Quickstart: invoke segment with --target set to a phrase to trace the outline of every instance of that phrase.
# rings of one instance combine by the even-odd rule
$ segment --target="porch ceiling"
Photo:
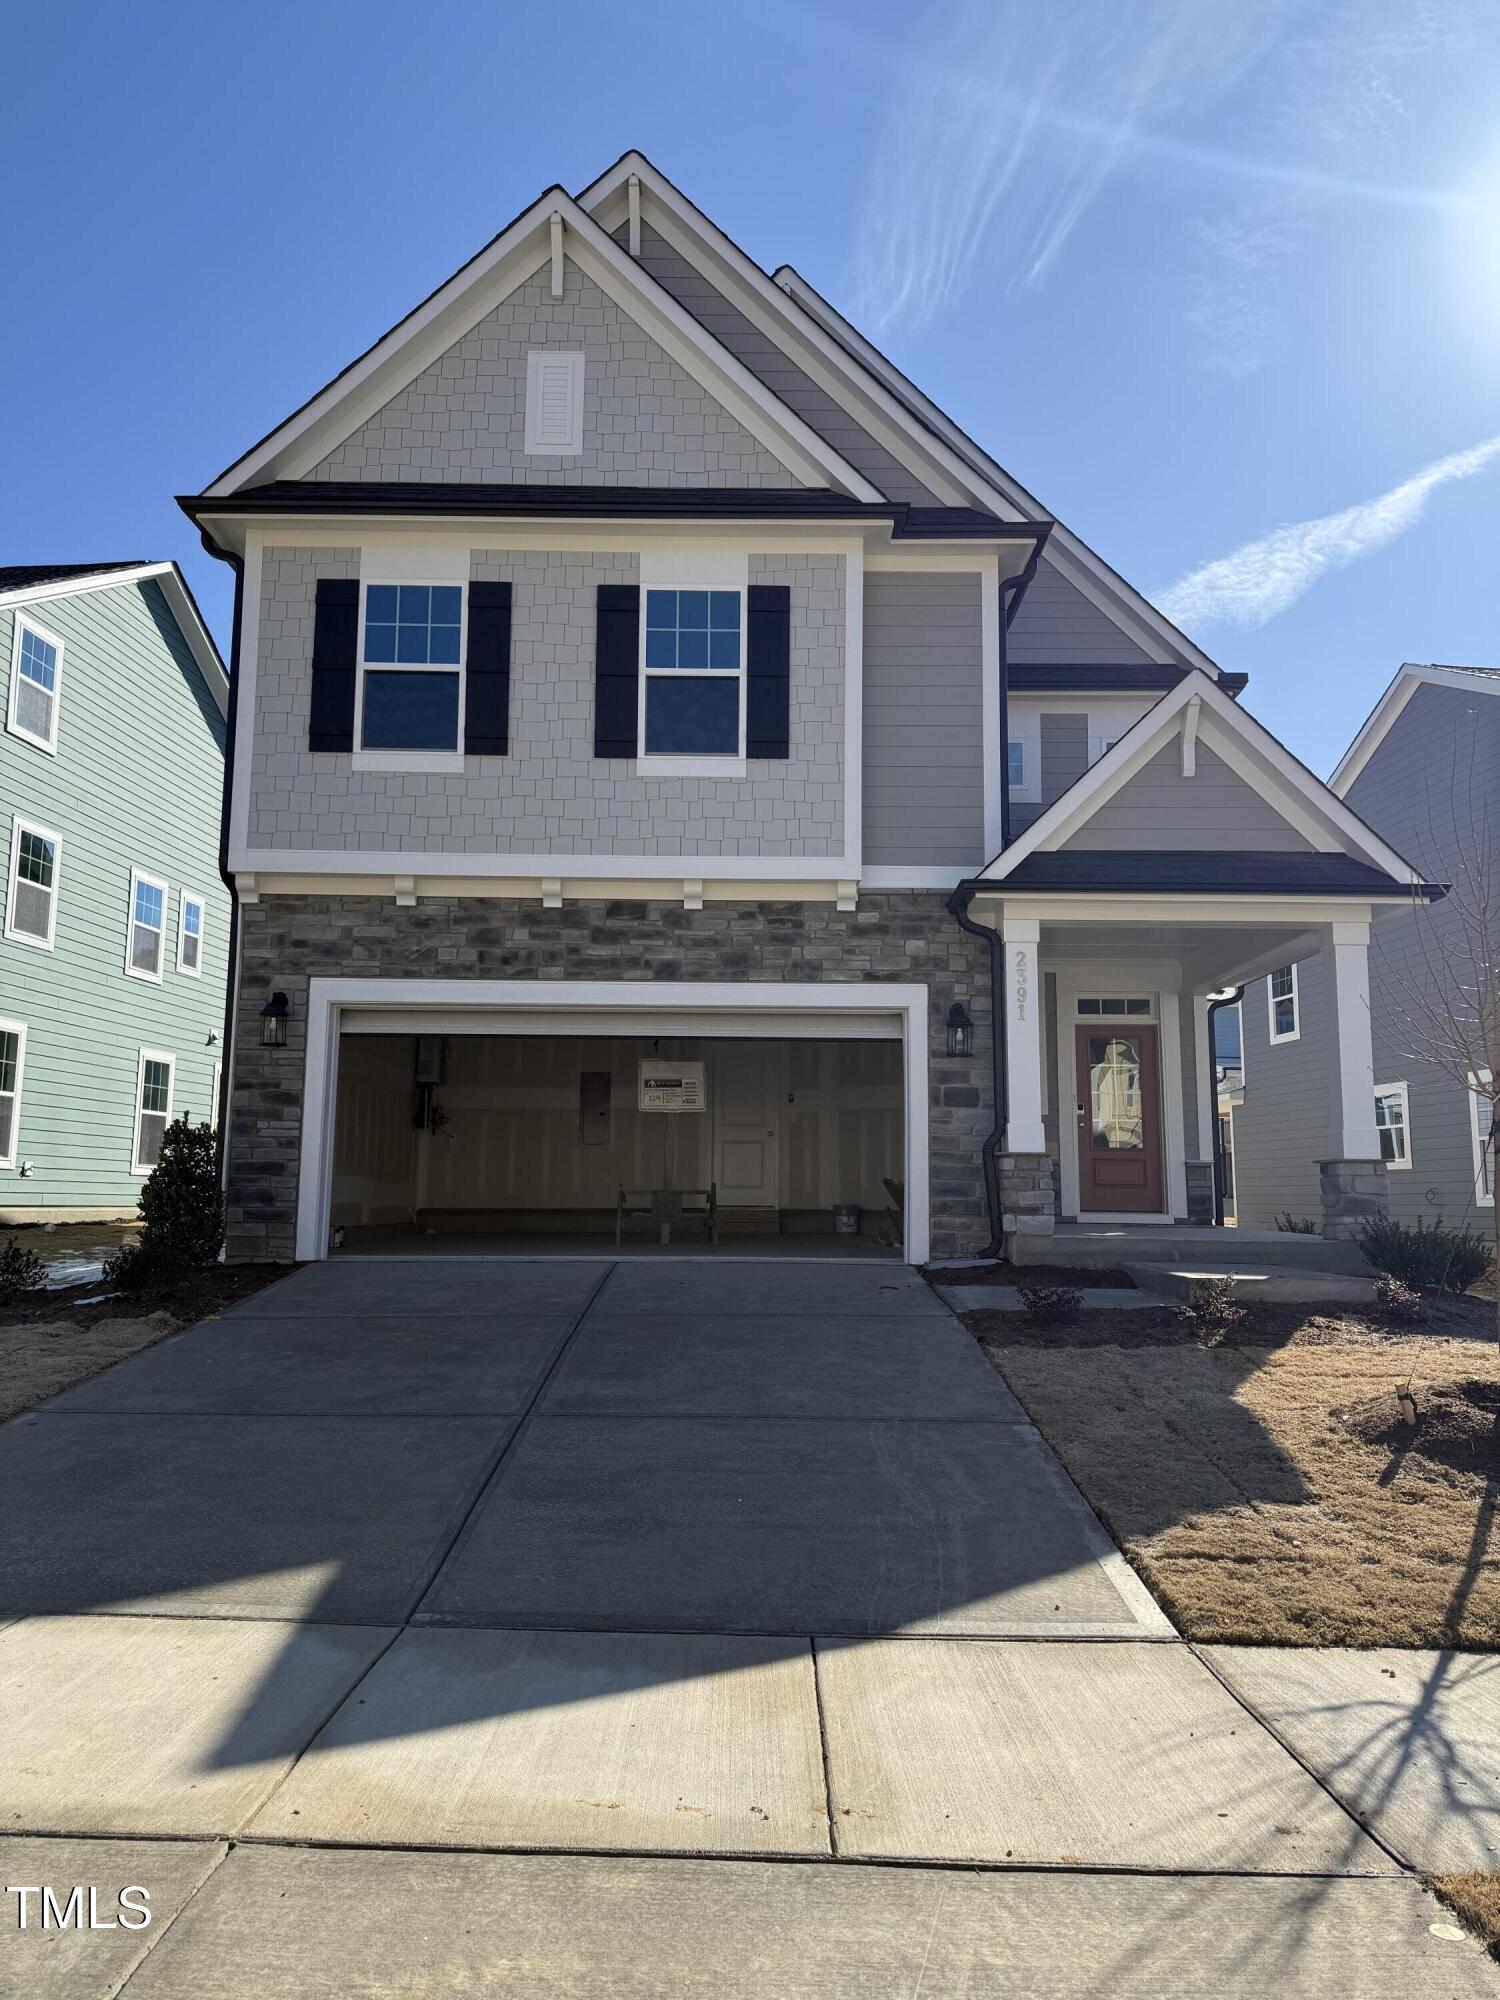
[[[1229,924],[1217,919],[1124,923],[1111,923],[1080,914],[1078,919],[1051,917],[1041,920],[1038,948],[1040,962],[1046,969],[1081,962],[1125,966],[1166,962],[1179,968],[1181,990],[1202,992],[1262,976],[1272,968],[1314,955],[1322,946],[1326,927],[1319,928],[1319,913],[1298,911],[1273,919]]]

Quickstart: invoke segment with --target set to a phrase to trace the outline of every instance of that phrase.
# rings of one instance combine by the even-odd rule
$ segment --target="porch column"
[[[1012,1155],[1042,1155],[1046,1150],[1042,1117],[1042,1021],[1043,987],[1038,967],[1040,923],[1037,919],[1006,916],[1002,920],[1005,969],[1005,999],[1007,1114],[1005,1153]]]
[[[1368,957],[1369,923],[1340,922],[1330,925],[1323,954],[1328,970],[1330,1024],[1334,1043],[1327,1156],[1319,1162],[1323,1236],[1353,1239],[1366,1219],[1386,1212],[1388,1196],[1375,1115]]]

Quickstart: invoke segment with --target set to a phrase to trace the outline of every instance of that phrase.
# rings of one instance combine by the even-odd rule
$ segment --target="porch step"
[[[1140,1291],[1162,1299],[1187,1300],[1195,1284],[1206,1279],[1229,1278],[1235,1298],[1246,1303],[1370,1304],[1376,1295],[1374,1278],[1341,1272],[1318,1272],[1303,1268],[1212,1264],[1205,1261],[1181,1268],[1155,1263],[1125,1263],[1123,1267]]]
[[[1191,1224],[1092,1226],[1061,1222],[1052,1232],[1007,1236],[1006,1251],[1012,1262],[1115,1269],[1129,1264],[1232,1268],[1242,1271],[1271,1267],[1283,1272],[1294,1270],[1369,1277],[1372,1269],[1357,1246],[1349,1242],[1268,1230],[1229,1230]]]

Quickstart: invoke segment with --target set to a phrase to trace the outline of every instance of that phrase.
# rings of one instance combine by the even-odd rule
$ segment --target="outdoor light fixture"
[[[261,1011],[262,1037],[263,1046],[277,1048],[285,1046],[287,1037],[287,1023],[290,1012],[289,998],[284,991],[274,991]]]
[[[966,1056],[971,1053],[973,1023],[962,1003],[955,1001],[950,1007],[947,1017],[947,1054],[958,1057]]]

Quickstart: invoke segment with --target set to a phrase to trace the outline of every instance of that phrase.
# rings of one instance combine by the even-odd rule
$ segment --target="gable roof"
[[[1342,853],[1377,869],[1385,879],[1415,890],[1423,883],[1420,874],[1208,675],[1194,670],[1156,704],[975,878],[986,885],[1023,880],[1021,868],[1034,854],[1052,856],[1175,736],[1203,741],[1322,854]]]
[[[1500,695],[1500,669],[1468,666],[1403,663],[1361,728],[1328,781],[1331,790],[1344,797],[1382,743],[1419,686],[1429,684]]]
[[[626,206],[632,177],[651,200],[650,222],[679,252],[713,263],[706,275],[773,338],[794,343],[799,364],[952,505],[967,500],[1009,519],[1049,520],[1047,510],[788,265],[770,275],[641,153],[632,149],[579,194],[579,203],[608,224],[617,224]],[[1147,599],[1059,522],[1048,545],[1048,558],[1080,591],[1152,650],[1210,673],[1216,664]]]
[[[0,608],[36,603],[95,590],[113,588],[154,580],[159,586],[202,675],[209,692],[221,714],[227,714],[229,680],[225,666],[188,585],[174,560],[125,564],[38,565],[0,568]]]
[[[448,280],[209,485],[206,495],[223,499],[246,487],[302,476],[468,332],[554,254],[554,224],[560,229],[565,253],[797,477],[812,487],[832,486],[855,498],[873,503],[885,496],[767,387],[609,236],[560,186],[544,192]]]

